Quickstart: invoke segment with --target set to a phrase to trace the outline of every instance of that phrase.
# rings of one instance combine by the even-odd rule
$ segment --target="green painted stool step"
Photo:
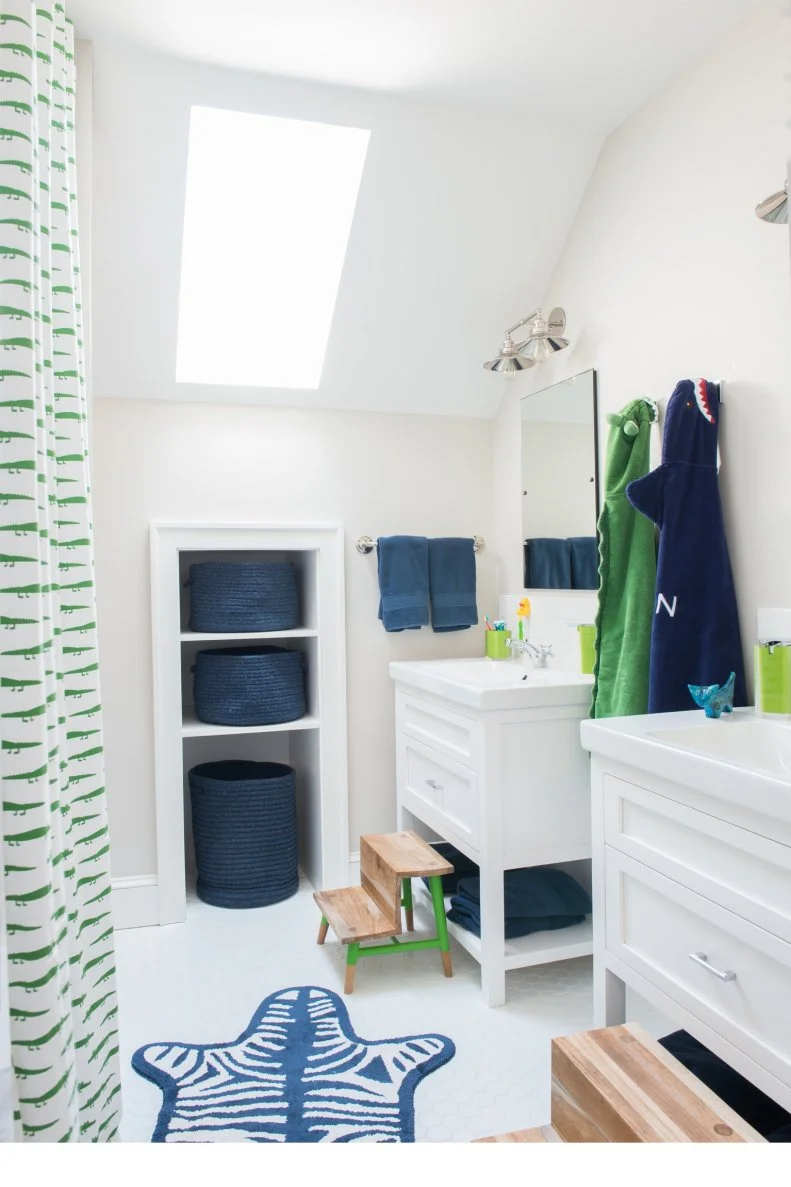
[[[347,994],[353,991],[356,967],[361,957],[434,949],[440,951],[445,977],[453,976],[441,877],[453,868],[423,840],[411,832],[361,837],[361,886],[316,893],[314,897],[322,911],[317,943],[323,945],[329,926],[348,948],[344,989]],[[413,902],[411,878],[415,876],[426,877],[429,884],[437,934],[431,938],[402,940],[402,908],[405,914],[408,933],[413,931]]]

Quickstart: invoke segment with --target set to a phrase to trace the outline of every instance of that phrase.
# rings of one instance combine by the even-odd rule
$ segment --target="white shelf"
[[[319,720],[316,716],[306,715],[293,721],[272,725],[264,725],[245,727],[239,727],[211,724],[200,721],[195,716],[194,710],[190,707],[184,710],[182,725],[182,736],[186,738],[227,735],[246,735],[301,730],[319,729]]]
[[[207,632],[181,631],[180,637],[182,642],[199,641],[215,641],[271,639],[310,638],[317,637],[317,630],[309,628],[297,628],[292,630],[263,632],[225,632],[217,633]]]
[[[583,923],[559,930],[539,932],[504,942],[504,962],[506,970],[520,968],[591,955],[593,951],[593,934],[592,917],[588,916]],[[480,963],[482,950],[481,938],[448,920],[448,933]],[[421,882],[414,880],[413,885],[418,892],[416,903],[431,911],[431,900],[428,892]],[[450,896],[445,896],[446,911],[450,906]]]

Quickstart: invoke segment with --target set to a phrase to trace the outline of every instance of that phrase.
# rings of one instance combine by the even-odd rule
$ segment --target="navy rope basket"
[[[196,654],[194,673],[194,702],[197,719],[206,723],[241,727],[283,723],[298,719],[306,713],[305,690],[305,658],[300,652],[267,645],[205,649]]]
[[[243,563],[221,562],[204,562],[190,566],[190,630],[204,632],[263,631],[290,630],[299,627],[299,603],[296,570],[292,562]]]
[[[231,760],[200,764],[188,772],[197,873],[198,898],[211,905],[230,908],[255,908],[279,902],[293,895],[298,887],[298,850],[295,773],[293,768],[279,763]]]

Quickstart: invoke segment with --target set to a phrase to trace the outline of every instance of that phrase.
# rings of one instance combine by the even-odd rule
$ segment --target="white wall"
[[[534,308],[547,283],[600,147],[601,138],[541,122],[403,100],[363,91],[300,83],[116,48],[94,42],[94,394],[98,397],[181,399],[494,417],[500,396],[499,379],[481,367],[498,349],[505,328]],[[320,389],[315,392],[175,384],[175,367],[181,246],[190,106],[196,104],[369,128],[371,137]],[[222,241],[207,244],[207,251],[223,251]]]
[[[363,558],[353,548],[359,534],[483,535],[488,545],[493,531],[492,422],[470,419],[175,404],[137,400],[94,401],[93,489],[107,776],[114,878],[156,873],[153,773],[152,674],[150,628],[149,523],[153,518],[343,523],[346,533],[347,662],[351,848],[357,849],[360,832],[395,828],[394,699],[388,668],[389,660],[482,654],[481,630],[436,635],[429,629],[388,635],[377,620],[378,593],[375,554]],[[478,557],[479,615],[497,616],[493,550],[488,546]]]
[[[92,244],[93,272],[93,452],[98,598],[114,877],[133,878],[155,873],[148,537],[152,518],[245,519],[340,522],[347,532],[348,697],[351,847],[363,831],[394,827],[393,695],[388,674],[389,659],[481,654],[480,633],[387,635],[377,620],[376,560],[352,551],[358,534],[483,535],[488,542],[479,564],[480,613],[496,614],[491,420],[464,419],[470,415],[494,417],[501,386],[481,365],[497,349],[505,326],[533,307],[544,288],[598,151],[598,138],[541,126],[532,128],[530,154],[513,148],[526,124],[458,109],[414,103],[365,92],[285,81],[122,49],[98,41],[93,44]],[[320,390],[315,393],[175,385],[176,325],[189,112],[193,103],[371,128],[372,133]]]
[[[564,305],[573,346],[524,380],[537,388],[592,366],[598,371],[600,417],[641,394],[667,401],[678,379],[702,376],[725,382],[721,435],[721,485],[746,649],[754,642],[757,605],[791,605],[791,569],[787,546],[791,512],[791,315],[788,228],[761,223],[753,213],[756,203],[783,185],[790,143],[788,70],[791,59],[791,15],[774,2],[763,5],[608,138],[547,294],[546,305]],[[512,385],[505,392],[496,423],[495,466],[498,552],[502,555],[501,589],[519,589],[521,521],[519,426],[519,396],[531,388]]]

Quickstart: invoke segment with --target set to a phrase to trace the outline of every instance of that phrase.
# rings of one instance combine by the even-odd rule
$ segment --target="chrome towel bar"
[[[362,536],[358,538],[355,546],[358,553],[362,555],[368,555],[373,552],[376,546],[376,541],[369,536]],[[485,543],[483,538],[477,535],[473,537],[473,549],[476,554],[483,550]]]

